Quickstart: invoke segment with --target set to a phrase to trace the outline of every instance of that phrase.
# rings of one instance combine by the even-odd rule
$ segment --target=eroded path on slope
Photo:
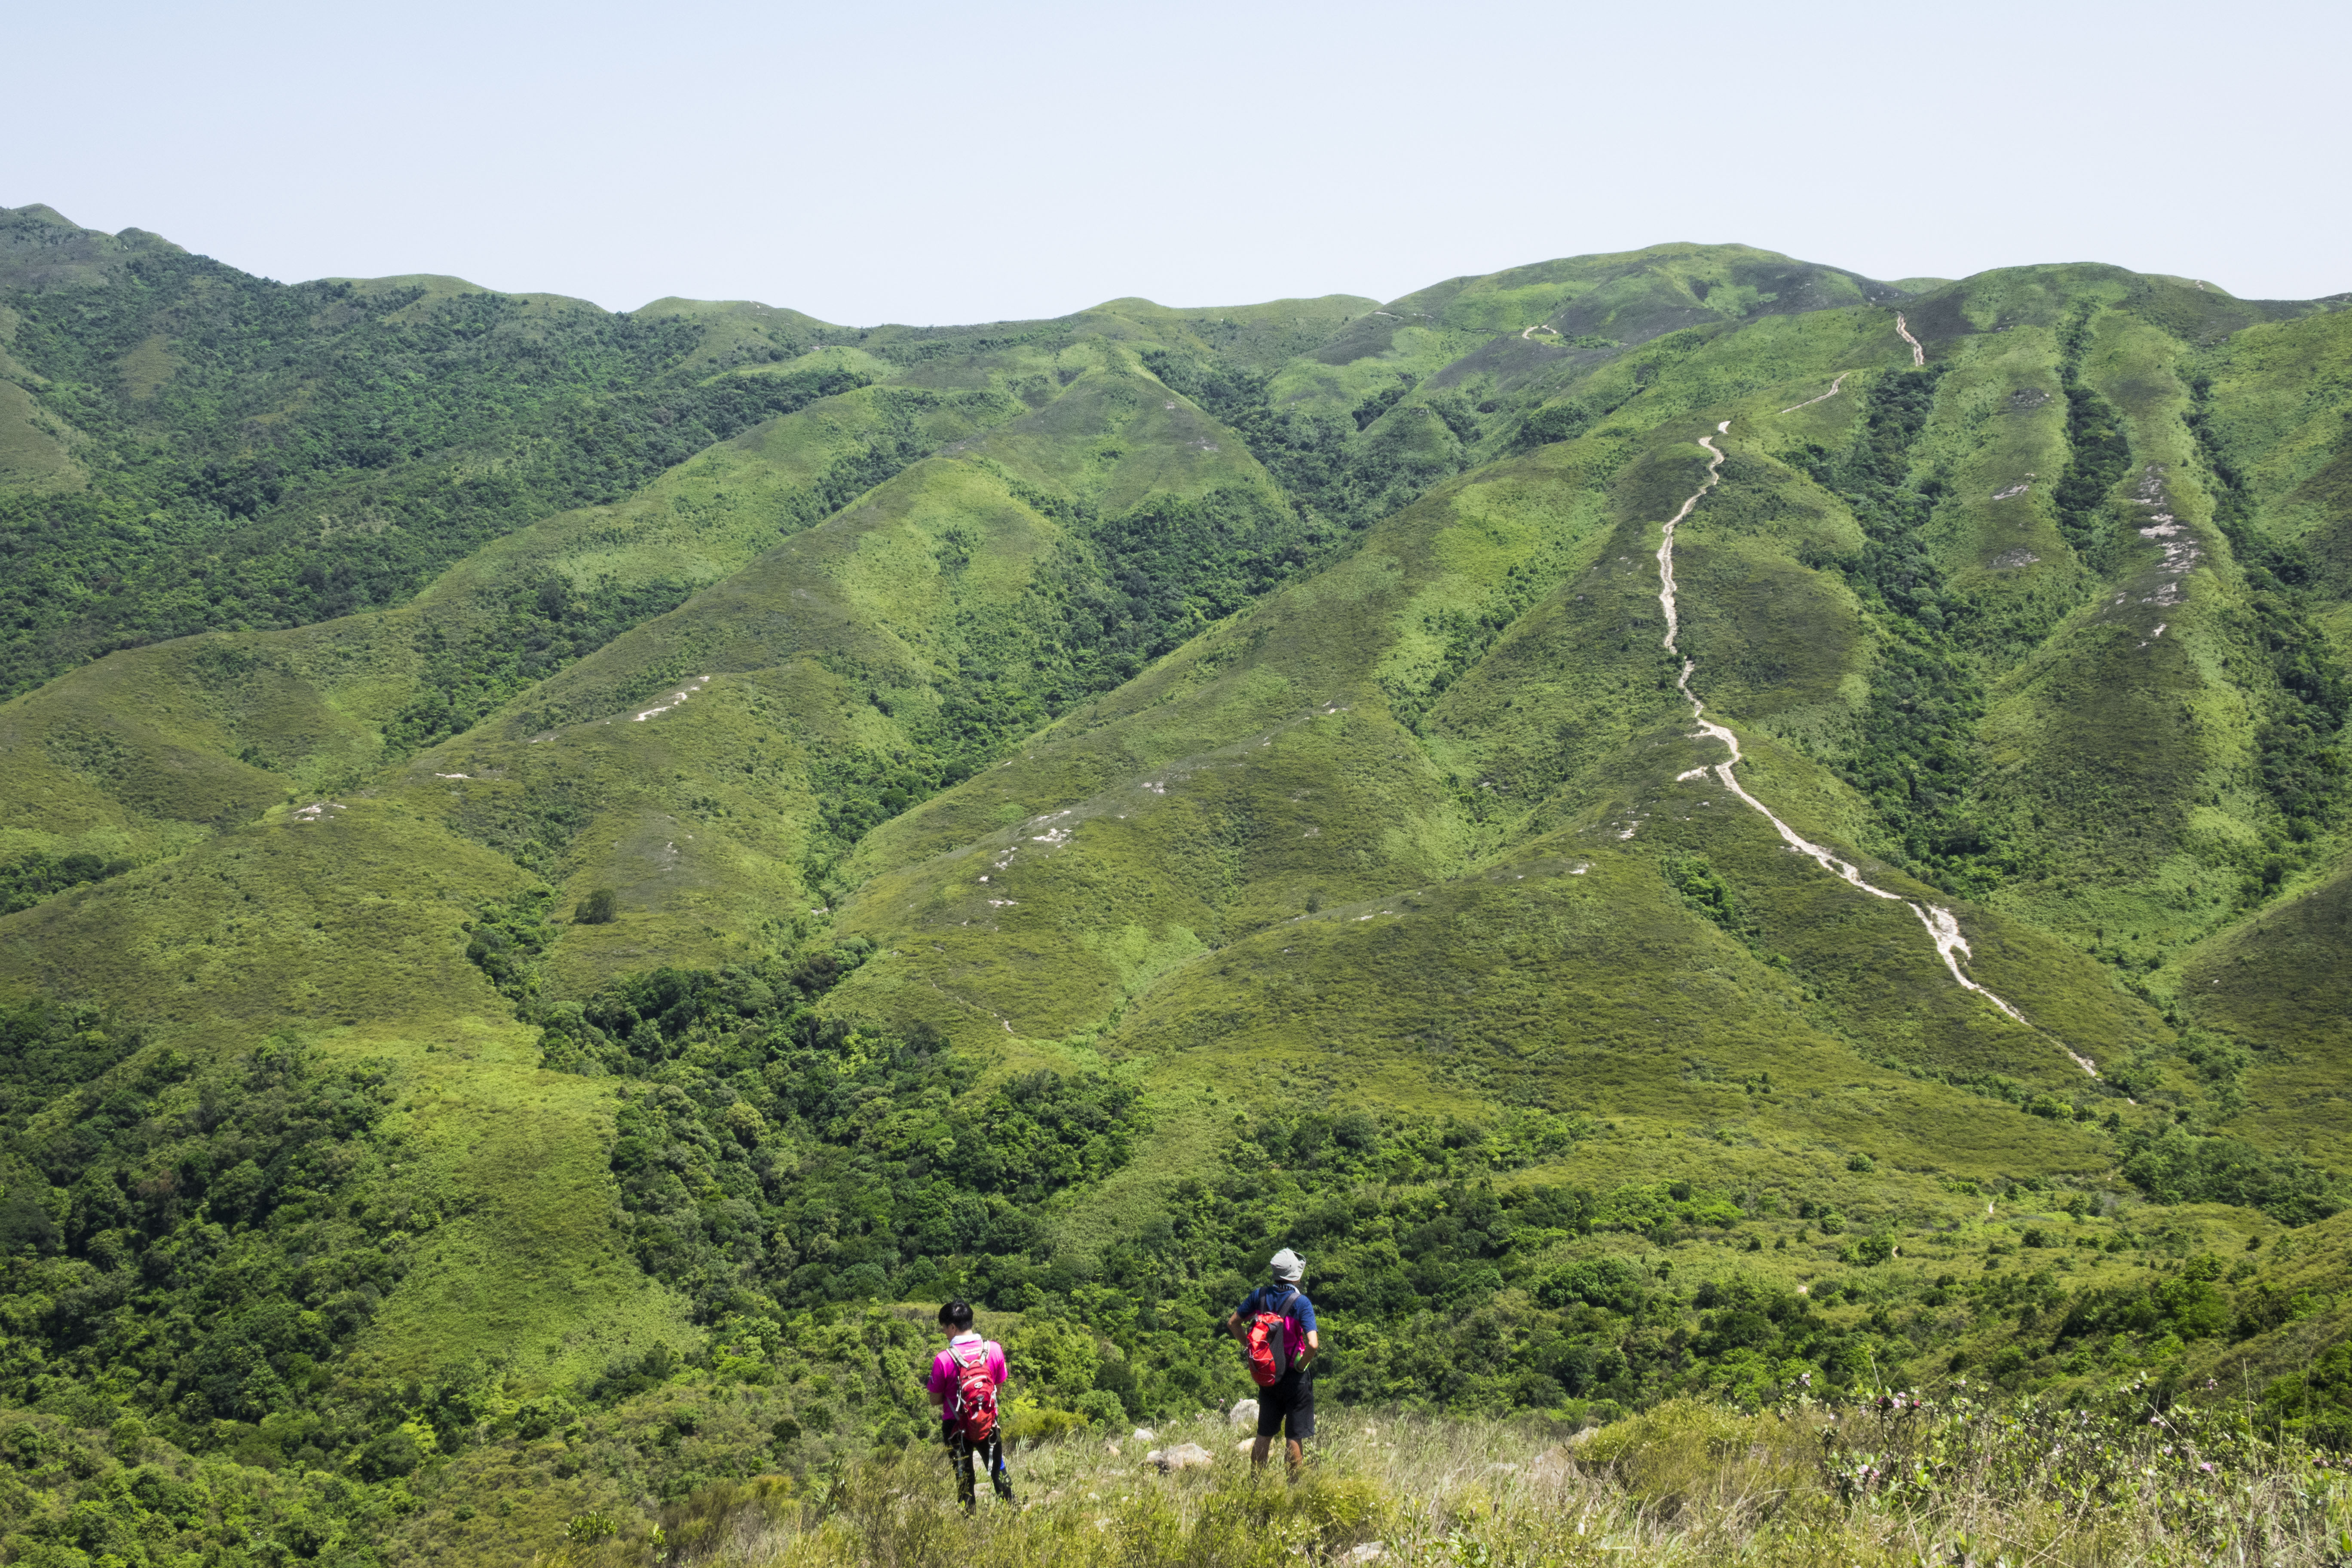
[[[1905,315],[1897,311],[1895,322],[1898,333],[1911,347],[1915,367],[1925,367],[1924,345],[1908,331]]]
[[[1794,412],[1837,395],[1841,389],[1844,374],[1853,373],[1841,372],[1834,379],[1830,388],[1822,395],[1780,411],[1783,415]]]
[[[1665,632],[1662,646],[1682,659],[1677,689],[1691,705],[1700,733],[1723,742],[1730,752],[1728,759],[1711,767],[1694,769],[1679,776],[1679,783],[1712,773],[1727,790],[1769,822],[1788,846],[1861,891],[1882,900],[1904,904],[1919,920],[1956,983],[1984,998],[2007,1017],[2028,1027],[2034,1027],[2014,1005],[1967,975],[1959,961],[1971,952],[1954,915],[1948,910],[1867,883],[1856,867],[1823,847],[1803,838],[1738,782],[1734,771],[1742,758],[1741,745],[1732,730],[1705,719],[1705,704],[1690,689],[1696,660],[1681,655],[1678,644],[1678,605],[1674,567],[1674,545],[1677,528],[1718,481],[1726,454],[1715,445],[1717,436],[1727,435],[1729,419],[1699,441],[1711,454],[1706,480],[1664,524],[1657,556]],[[2093,1062],[2060,1044],[2060,1048],[2090,1077],[2098,1077]]]

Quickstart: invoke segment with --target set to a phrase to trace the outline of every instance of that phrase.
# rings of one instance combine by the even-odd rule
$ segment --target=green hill
[[[2297,1433],[2345,1441],[2352,1395],[2304,1366],[2342,1334],[2334,1279],[2347,1158],[2345,641],[2352,632],[2347,313],[2084,264],[1889,284],[1745,247],[1672,245],[1454,279],[1387,304],[1339,296],[1192,310],[1120,299],[1055,321],[852,330],[761,304],[665,300],[626,315],[433,277],[274,285],[141,234],[99,236],[36,207],[0,218],[0,1047],[10,1058],[0,1163],[0,1453],[16,1468],[8,1550],[106,1550],[143,1474],[203,1498],[144,1504],[149,1554],[250,1535],[314,1556],[543,1552],[570,1520],[914,1434],[909,1303],[964,1293],[1008,1329],[1041,1423],[1187,1413],[1240,1392],[1208,1331],[1277,1245],[1299,1247],[1333,1341],[1329,1397],[1591,1418],[1684,1390],[1752,1401],[1801,1375],[1843,1389],[1974,1375],[2082,1403],[2230,1373]]]

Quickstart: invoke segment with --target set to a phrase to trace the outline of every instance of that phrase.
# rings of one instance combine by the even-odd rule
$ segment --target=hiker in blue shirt
[[[1311,1365],[1320,1352],[1314,1307],[1302,1289],[1304,1261],[1286,1247],[1270,1260],[1274,1281],[1253,1291],[1228,1319],[1224,1327],[1243,1344],[1252,1363],[1253,1379],[1260,1384],[1259,1414],[1252,1459],[1254,1470],[1266,1465],[1271,1439],[1286,1427],[1286,1459],[1295,1480],[1303,1468],[1303,1442],[1313,1436],[1314,1417]],[[1262,1337],[1252,1332],[1262,1315],[1270,1320]]]

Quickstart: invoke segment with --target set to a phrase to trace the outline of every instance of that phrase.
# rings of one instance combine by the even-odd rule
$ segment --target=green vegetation
[[[1280,1245],[1307,1255],[1333,1424],[1477,1419],[1655,1556],[1708,1550],[1665,1516],[1702,1429],[1770,1458],[1787,1510],[1856,1561],[1895,1549],[1875,1520],[1959,1528],[1965,1473],[2025,1503],[2155,1463],[2116,1428],[2234,1391],[2194,1440],[2259,1489],[2346,1441],[2347,943],[2343,310],[2245,302],[2102,266],[2022,268],[1903,291],[1746,247],[1672,246],[1456,279],[1386,305],[1339,298],[1187,310],[1122,299],[1054,321],[852,330],[762,306],[665,300],[630,317],[431,279],[276,286],[149,242],[98,245],[44,210],[7,216],[56,266],[0,275],[0,544],[20,562],[1,616],[0,1042],[0,1520],[10,1560],[618,1561],[755,1526],[807,1560],[929,1552],[928,1503],[889,1499],[929,1421],[913,1383],[939,1298],[966,1295],[1015,1355],[1009,1421],[1036,1477],[1089,1478],[1130,1421],[1177,1431],[1248,1386],[1213,1327]],[[1210,1477],[1123,1482],[1116,1517],[1195,1557],[1264,1509],[1287,1544],[1516,1542],[1504,1514],[1380,1515],[1336,1445],[1328,1469],[1277,1506]],[[1718,778],[1662,647],[1658,532],[1707,472],[1706,433],[1725,461],[1676,535],[1677,637],[1709,717],[1740,736],[1740,786],[1895,900],[1825,873]],[[1807,1405],[1916,1388],[1939,1412],[1852,1411],[1868,1451],[1779,1447]],[[2195,1536],[2208,1495],[2189,1477],[2095,1527]],[[2107,1432],[2074,1468],[2026,1469],[1997,1424]],[[1059,1501],[967,1539],[1011,1562],[1080,1518]],[[2087,1521],[2025,1511],[2004,1540],[2095,1556]],[[1958,921],[1965,971],[2016,1013],[1956,984],[1910,901]],[[1787,1556],[1774,1524],[1692,1507]]]
[[[1439,413],[1434,420],[1381,422],[1413,387],[1411,373],[1340,416],[1274,407],[1274,377],[1244,366],[1203,365],[1161,350],[1146,355],[1145,363],[1162,383],[1199,403],[1247,443],[1251,451],[1298,501],[1326,524],[1326,531],[1309,533],[1307,542],[1320,545],[1339,537],[1338,530],[1360,529],[1465,466],[1463,437],[1476,439],[1477,423],[1459,396],[1425,405]],[[1381,428],[1362,441],[1351,438],[1377,424]]]
[[[2338,1212],[2346,1205],[2330,1175],[2300,1155],[2263,1152],[2235,1139],[2191,1136],[2176,1124],[2155,1132],[2139,1130],[2126,1140],[2122,1175],[2158,1203],[2224,1203],[2259,1209],[2285,1225],[2301,1226]]]
[[[2352,715],[2352,687],[2340,655],[2318,626],[2312,588],[2319,571],[2305,547],[2274,542],[2257,519],[2257,506],[2245,479],[2220,446],[2212,421],[2210,376],[2200,375],[2189,383],[2194,403],[2187,419],[2218,487],[2214,522],[2226,533],[2245,569],[2255,625],[2256,645],[2276,681],[2266,720],[2255,731],[2263,782],[2284,820],[2288,840],[2301,846],[2339,818],[2352,786],[2352,775],[2339,747],[2345,726]],[[2266,888],[2281,880],[2266,861],[2262,873]]]
[[[2108,545],[2107,532],[2099,526],[2105,520],[2109,497],[2130,466],[2132,456],[2128,437],[2111,403],[2081,379],[2082,365],[2089,346],[2093,306],[2087,302],[2074,309],[2061,335],[2060,383],[2067,405],[2066,434],[2069,454],[2067,468],[2055,488],[2054,498],[2061,533],[2078,551],[2094,552]]]
[[[1825,1561],[1895,1568],[1923,1561],[2161,1561],[2175,1552],[2228,1552],[2255,1536],[2282,1562],[2325,1562],[2339,1544],[2342,1479],[2325,1455],[2250,1435],[2220,1412],[2187,1409],[2094,1417],[2039,1406],[2011,1413],[1958,1393],[1931,1398],[1893,1392],[1851,1404],[1796,1394],[1757,1415],[1683,1400],[1632,1419],[1573,1436],[1539,1424],[1465,1423],[1370,1411],[1318,1424],[1320,1461],[1294,1487],[1256,1485],[1213,1416],[1160,1429],[1154,1443],[1220,1450],[1206,1467],[1167,1474],[1093,1444],[1058,1443],[1015,1457],[1032,1500],[967,1521],[950,1514],[936,1454],[915,1449],[873,1458],[819,1490],[719,1483],[665,1510],[658,1527],[598,1543],[585,1530],[557,1562],[627,1563],[664,1549],[719,1565],[773,1563],[1276,1564],[1301,1557],[1508,1562],[1805,1564]]]
[[[331,1371],[406,1270],[410,1255],[465,1196],[397,1180],[399,1146],[381,1136],[385,1070],[333,1067],[289,1042],[271,1041],[242,1061],[207,1066],[167,1048],[110,1078],[102,1072],[53,1096],[37,1115],[16,1114],[4,1156],[8,1199],[0,1234],[9,1254],[7,1403],[74,1412],[135,1385],[137,1414],[163,1432],[204,1433],[215,1422],[269,1425],[267,1446],[313,1464],[363,1439],[382,1413],[354,1406]],[[38,1035],[18,1017],[7,1037],[11,1072],[102,1060],[106,1034],[83,1030],[61,1051],[74,1021],[58,1016]]]
[[[16,329],[6,350],[36,382],[42,406],[84,438],[75,450],[89,479],[80,492],[0,498],[0,559],[12,563],[0,599],[0,690],[19,691],[74,662],[117,648],[217,627],[291,626],[405,600],[443,567],[537,517],[583,505],[617,500],[711,443],[865,380],[841,368],[709,380],[698,328],[681,320],[617,318],[572,301],[333,282],[281,287],[194,256],[144,258],[106,283],[12,296]],[[153,380],[130,368],[143,356],[157,363]]]
[[[79,852],[56,856],[37,851],[0,864],[0,915],[28,908],[50,895],[92,883],[131,868],[131,861],[110,860],[94,853]]]
[[[1127,1163],[1137,1131],[1136,1091],[1092,1076],[1035,1072],[971,1095],[977,1069],[930,1040],[868,1039],[811,1007],[869,951],[855,943],[781,963],[714,973],[664,970],[624,981],[550,1017],[546,1047],[551,1066],[629,1077],[612,1161],[623,1207],[635,1217],[635,1251],[647,1272],[687,1293],[703,1321],[833,1301],[919,1299],[963,1291],[1019,1303],[1031,1269],[1024,1255],[1040,1242],[1033,1215],[1053,1194],[1097,1181]]]
[[[1973,605],[1950,591],[1925,538],[1942,482],[1914,483],[1913,454],[1931,412],[1942,368],[1932,366],[1879,377],[1863,395],[1864,416],[1849,450],[1836,457],[1812,445],[1796,458],[1811,478],[1848,500],[1867,541],[1859,555],[1836,561],[1882,637],[1869,693],[1849,746],[1834,758],[1840,773],[1869,800],[1883,825],[1884,840],[1906,867],[1956,890],[1984,891],[2020,868],[2018,850],[1988,829],[1969,797],[1979,760],[1970,742],[1985,708],[1981,679],[1963,653]]]

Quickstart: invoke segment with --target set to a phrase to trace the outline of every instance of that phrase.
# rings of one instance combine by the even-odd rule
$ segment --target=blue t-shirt
[[[1244,1299],[1237,1311],[1245,1325],[1261,1311],[1282,1312],[1287,1323],[1286,1352],[1283,1364],[1286,1373],[1306,1347],[1306,1336],[1317,1331],[1317,1320],[1311,1300],[1297,1287],[1277,1283],[1259,1287]]]

